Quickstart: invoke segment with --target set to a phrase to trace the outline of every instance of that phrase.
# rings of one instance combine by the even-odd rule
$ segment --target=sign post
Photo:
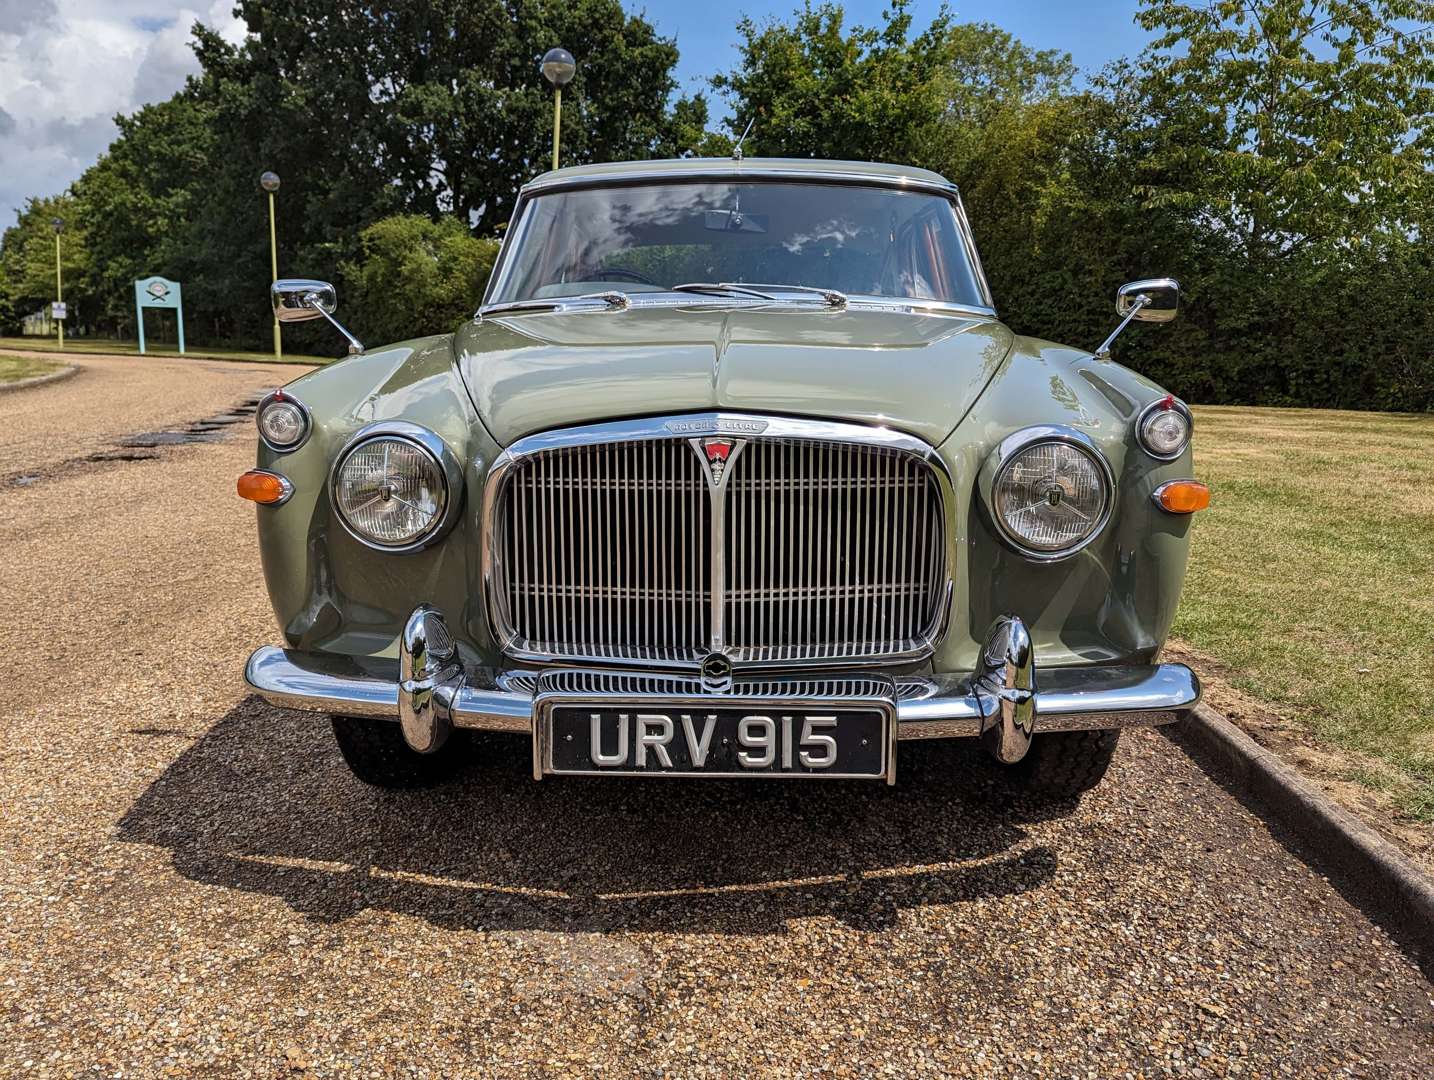
[[[136,280],[134,284],[135,289],[139,352],[145,355],[146,347],[144,320],[144,308],[156,308],[174,310],[178,318],[178,342],[180,355],[185,354],[185,343],[181,283],[156,276],[148,278]]]
[[[56,218],[51,221],[55,234],[55,263],[56,285],[56,299],[52,307],[52,318],[56,321],[58,349],[63,350],[64,346],[64,330],[65,306],[63,302],[60,235],[63,229],[63,220]]]

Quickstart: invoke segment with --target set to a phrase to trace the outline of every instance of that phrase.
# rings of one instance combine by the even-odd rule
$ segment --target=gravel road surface
[[[1,474],[37,479],[0,484],[4,601],[0,627],[0,1076],[108,1076],[933,1075],[1110,1076],[1434,1075],[1434,989],[1386,936],[1158,733],[1128,736],[1106,783],[1077,808],[1043,813],[1009,802],[982,756],[963,745],[902,745],[899,785],[532,782],[522,740],[477,739],[461,782],[422,794],[375,793],[349,777],[321,718],[273,709],[242,694],[238,673],[250,648],[277,639],[258,568],[250,506],[233,496],[233,477],[253,461],[253,425],[235,426],[221,442],[160,448],[154,460],[89,462],[125,434],[199,420],[296,373],[251,365],[84,357],[79,378],[0,397]]]

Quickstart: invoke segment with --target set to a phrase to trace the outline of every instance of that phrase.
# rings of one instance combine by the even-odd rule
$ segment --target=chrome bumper
[[[1015,619],[1004,619],[993,630],[980,671],[971,675],[896,676],[892,680],[900,739],[981,738],[1002,761],[1019,760],[1035,732],[1104,729],[1171,723],[1193,709],[1200,699],[1200,680],[1182,664],[1034,669],[1024,625]],[[436,749],[448,727],[531,734],[535,701],[546,680],[607,678],[621,685],[630,699],[674,693],[663,681],[683,678],[649,673],[475,670],[455,671],[451,654],[423,660],[433,650],[416,643],[412,622],[403,639],[404,659],[397,679],[354,659],[264,647],[251,654],[244,673],[248,688],[276,706],[343,715],[377,717],[403,722],[405,734],[416,750]],[[850,676],[806,676],[814,686]],[[424,614],[432,627],[432,609],[419,609],[414,618]]]

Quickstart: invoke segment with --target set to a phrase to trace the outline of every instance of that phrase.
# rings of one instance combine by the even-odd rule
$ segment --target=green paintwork
[[[935,445],[943,441],[989,381],[1010,346],[1012,335],[1001,324],[976,316],[920,316],[890,311],[831,311],[804,304],[759,308],[703,304],[687,307],[515,315],[464,326],[455,339],[461,373],[489,430],[504,445],[533,432],[621,417],[723,409],[833,418],[896,427]]]
[[[499,665],[483,612],[480,511],[486,472],[505,446],[534,432],[613,419],[720,409],[779,413],[891,426],[935,445],[954,479],[958,559],[949,628],[932,661],[938,671],[969,671],[990,624],[999,614],[1016,613],[1028,623],[1040,665],[1150,662],[1166,638],[1183,582],[1191,517],[1165,514],[1150,499],[1160,482],[1193,475],[1190,451],[1172,463],[1151,459],[1135,443],[1132,423],[1141,408],[1165,392],[1146,378],[1087,352],[1014,335],[993,317],[827,309],[793,303],[766,308],[703,300],[685,306],[510,315],[467,324],[455,334],[402,343],[338,362],[295,381],[288,388],[312,410],[315,431],[299,450],[279,455],[261,445],[258,464],[289,476],[296,493],[284,506],[257,508],[265,579],[288,647],[391,659],[402,622],[420,601],[446,611],[471,664]],[[434,429],[466,465],[462,512],[455,528],[432,548],[404,556],[375,551],[358,544],[331,516],[326,486],[330,464],[357,429],[382,419],[402,419]],[[1032,563],[999,540],[986,514],[981,470],[1000,440],[1023,427],[1051,424],[1071,426],[1094,439],[1117,475],[1116,510],[1099,539],[1071,558],[1051,564]],[[1136,330],[1125,340],[1132,350],[1152,329]],[[600,166],[610,173],[642,167]]]

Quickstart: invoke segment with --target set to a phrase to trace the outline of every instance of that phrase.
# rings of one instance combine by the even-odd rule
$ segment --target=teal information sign
[[[156,276],[134,281],[140,354],[145,354],[146,348],[144,322],[144,310],[157,308],[176,311],[178,319],[178,342],[180,355],[185,352],[184,325],[182,307],[181,283]]]

